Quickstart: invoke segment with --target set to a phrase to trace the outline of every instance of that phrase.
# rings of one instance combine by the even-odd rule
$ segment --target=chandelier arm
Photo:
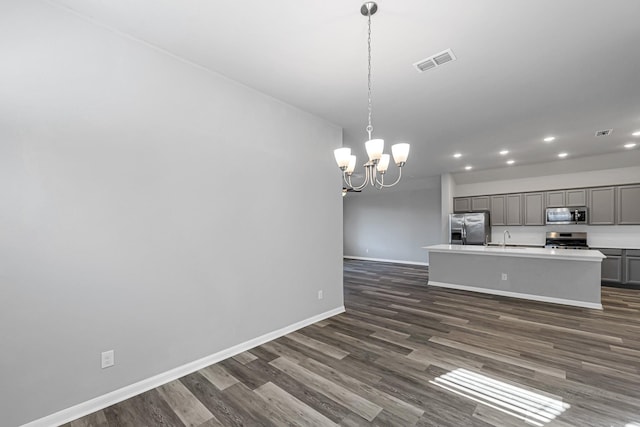
[[[365,169],[365,178],[364,182],[360,185],[356,186],[353,185],[351,180],[351,176],[348,176],[348,181],[347,183],[351,189],[358,191],[362,190],[368,183],[370,178],[369,171],[369,170],[366,166]]]
[[[381,185],[381,189],[383,188],[387,188],[392,187],[399,183],[400,179],[401,180],[402,173],[402,169],[401,167],[397,169],[399,169],[399,173],[398,177],[395,182],[391,183],[393,184],[388,184],[386,185],[382,183],[378,183]],[[384,179],[384,174],[383,177]]]
[[[376,176],[374,187],[379,190],[384,188],[384,174],[381,174],[380,180],[376,179],[378,178]]]
[[[351,182],[350,175],[348,181],[347,178],[347,173],[345,172],[343,172],[343,181],[347,188],[349,189],[353,189],[353,185],[352,187]]]

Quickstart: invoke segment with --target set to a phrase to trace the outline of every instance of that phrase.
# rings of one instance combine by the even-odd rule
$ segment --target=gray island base
[[[594,250],[582,250],[512,247],[495,247],[444,244],[426,247],[429,252],[429,278],[428,285],[562,304],[597,309],[602,309],[601,300],[601,262],[605,257],[601,252]]]

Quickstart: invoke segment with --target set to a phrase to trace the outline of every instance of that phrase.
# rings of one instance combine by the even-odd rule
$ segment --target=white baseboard
[[[428,266],[429,264],[425,262],[419,262],[400,260],[373,258],[354,256],[344,255],[343,258],[348,259],[364,260],[369,261],[385,262],[402,264]]]
[[[506,291],[481,288],[463,285],[454,284],[439,282],[429,281],[427,285],[432,286],[469,291],[504,296],[552,303],[566,305],[602,310],[603,308],[602,304],[551,297],[521,293]]]
[[[285,327],[250,340],[181,366],[103,395],[23,425],[22,427],[49,427],[53,425],[61,425],[97,411],[177,379],[245,351],[288,334],[309,325],[341,313],[345,312],[344,305]]]

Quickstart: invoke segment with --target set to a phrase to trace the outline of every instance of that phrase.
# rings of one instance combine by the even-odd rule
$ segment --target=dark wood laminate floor
[[[272,425],[487,426],[640,426],[640,291],[603,287],[603,311],[576,308],[459,291],[426,287],[427,269],[423,267],[350,260],[344,263],[346,313],[313,325],[64,426],[268,426]]]

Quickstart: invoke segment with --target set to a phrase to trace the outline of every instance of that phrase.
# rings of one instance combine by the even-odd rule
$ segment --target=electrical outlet
[[[366,253],[369,253],[369,249],[367,247],[366,249]]]
[[[505,281],[508,280],[508,276],[507,273],[502,273],[501,278],[501,280]]]
[[[318,293],[318,298],[319,300],[323,299],[323,290],[319,290]]]
[[[114,365],[115,363],[114,354],[114,350],[110,350],[101,353],[101,367],[102,369],[110,367]]]

